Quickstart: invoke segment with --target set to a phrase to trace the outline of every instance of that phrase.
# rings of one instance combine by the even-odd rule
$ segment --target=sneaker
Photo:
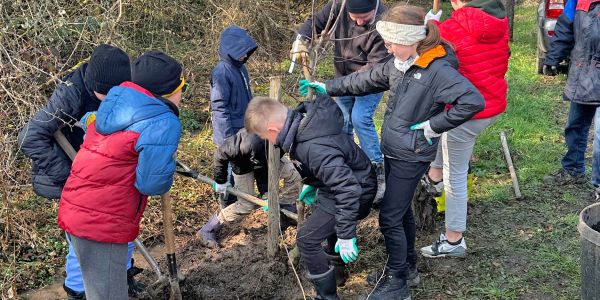
[[[409,287],[416,287],[420,282],[420,276],[418,270],[416,266],[411,266],[413,267],[409,267],[407,279],[407,283]],[[376,285],[378,281],[382,280],[384,278],[385,274],[382,270],[377,270],[375,271],[370,273],[367,278],[367,283],[372,286]]]
[[[380,203],[383,198],[385,191],[386,187],[385,182],[385,178],[384,165],[381,161],[380,163],[373,163],[373,165],[375,169],[377,177],[377,192],[374,200],[374,204],[376,205]]]
[[[585,174],[579,174],[573,175],[563,168],[554,173],[543,178],[544,183],[550,185],[567,185],[576,184],[574,185],[585,184],[586,180]]]
[[[420,249],[421,254],[426,257],[430,258],[449,257],[464,258],[466,255],[467,246],[464,237],[460,239],[460,243],[457,245],[451,245],[447,240],[444,234],[442,233],[437,241],[430,246],[427,246]]]
[[[433,197],[440,197],[442,194],[444,190],[444,185],[443,181],[436,182],[431,179],[427,173],[426,172],[421,179],[421,183],[427,192]]]

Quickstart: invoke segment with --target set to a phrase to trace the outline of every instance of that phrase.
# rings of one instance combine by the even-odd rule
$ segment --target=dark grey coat
[[[358,26],[354,21],[350,19],[347,8],[341,9],[342,0],[328,1],[321,11],[316,12],[314,18],[310,18],[303,24],[299,30],[299,34],[310,40],[312,36],[312,27],[314,23],[316,33],[319,34],[323,31],[327,23],[331,10],[333,10],[333,22],[339,15],[340,19],[338,24],[334,31],[333,36],[335,40],[334,59],[334,64],[336,71],[336,76],[344,76],[352,73],[356,71],[363,70],[378,63],[388,61],[392,56],[387,53],[383,40],[379,34],[375,29],[376,20],[385,12],[386,8],[380,0],[376,14],[376,19],[372,22],[364,26]]]
[[[357,95],[363,95],[390,90],[382,128],[381,141],[382,152],[386,157],[408,161],[430,162],[436,157],[438,137],[433,139],[433,145],[429,145],[424,136],[423,130],[410,130],[412,125],[429,120],[432,129],[438,133],[442,133],[458,126],[470,119],[478,112],[484,109],[484,100],[482,96],[474,86],[456,70],[458,63],[453,53],[449,48],[442,51],[441,46],[425,53],[409,68],[405,74],[396,69],[393,60],[380,64],[365,72],[357,73],[327,81],[326,85],[327,93],[332,96]],[[450,109],[444,110],[447,104],[453,105]]]
[[[570,55],[570,62],[569,71],[564,93],[564,99],[583,104],[600,105],[600,2],[590,3],[586,10],[586,5],[577,8],[578,1],[571,0],[567,2],[565,9],[556,23],[555,34],[551,41],[550,47],[545,59],[545,64],[557,66],[562,60]]]
[[[341,110],[329,96],[321,95],[314,101],[307,101],[303,103],[295,110],[290,110],[284,126],[275,144],[289,154],[304,183],[319,189],[315,207],[335,216],[337,237],[343,239],[348,239],[356,237],[356,226],[358,221],[368,215],[377,190],[377,181],[375,172],[368,157],[346,134],[342,133],[343,119]]]

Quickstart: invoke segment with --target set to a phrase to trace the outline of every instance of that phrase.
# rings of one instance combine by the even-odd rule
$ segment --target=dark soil
[[[600,232],[600,222],[596,223],[595,225],[591,226],[592,229],[598,232]]]
[[[266,254],[267,232],[266,213],[261,210],[257,210],[240,223],[222,228],[220,239],[222,246],[218,249],[211,249],[203,247],[197,238],[190,239],[177,254],[178,265],[185,278],[181,286],[184,299],[290,299],[301,298],[302,292],[299,287],[294,271],[290,265],[285,251],[280,252],[279,256],[274,259],[268,258]],[[150,283],[156,278],[147,269],[144,273],[143,281]],[[160,259],[159,264],[164,267],[166,260]],[[295,235],[291,229],[285,235]]]

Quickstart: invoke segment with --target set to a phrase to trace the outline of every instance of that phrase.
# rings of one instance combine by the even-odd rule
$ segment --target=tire
[[[537,70],[537,74],[543,74],[543,69],[545,57],[545,53],[543,52],[538,48],[536,52],[536,60]]]

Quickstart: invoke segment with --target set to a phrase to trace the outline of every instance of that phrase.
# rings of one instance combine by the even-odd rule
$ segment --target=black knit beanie
[[[376,8],[378,0],[347,0],[346,6],[347,5],[348,12],[353,13],[366,13],[372,11]]]
[[[84,81],[90,90],[106,95],[111,88],[119,85],[125,81],[131,80],[130,60],[127,54],[122,50],[113,46],[105,44],[102,44],[94,49],[85,72]]]
[[[159,96],[170,94],[181,84],[182,68],[180,64],[175,59],[160,51],[150,51],[143,54],[133,63],[132,70],[132,81],[146,89],[152,93]]]

